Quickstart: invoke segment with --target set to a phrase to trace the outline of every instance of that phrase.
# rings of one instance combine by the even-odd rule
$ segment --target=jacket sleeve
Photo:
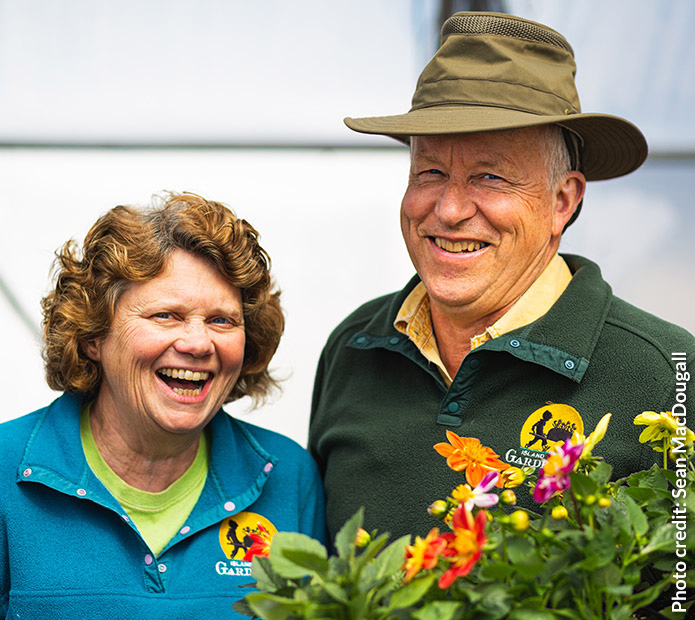
[[[319,541],[323,544],[327,544],[327,533],[325,511],[325,504],[323,484],[315,463],[307,453],[307,465],[304,469],[303,478],[301,485],[306,491],[301,501],[299,512],[299,531]]]

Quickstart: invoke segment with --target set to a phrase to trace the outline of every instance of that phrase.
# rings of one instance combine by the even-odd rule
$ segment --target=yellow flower
[[[552,508],[551,514],[552,518],[557,521],[564,520],[568,518],[568,510],[563,506],[559,505]]]
[[[359,548],[363,548],[367,546],[371,541],[371,537],[369,533],[365,530],[363,528],[359,528],[356,534],[355,541],[355,546]]]
[[[514,466],[510,466],[501,473],[501,479],[503,488],[509,489],[518,487],[524,482],[527,476],[525,472],[520,468]]]
[[[435,567],[440,556],[447,546],[446,540],[440,536],[438,528],[433,528],[425,538],[417,536],[413,545],[406,546],[406,560],[403,567],[406,571],[404,582],[406,583],[412,579],[416,574],[422,570],[429,570]]]
[[[593,432],[586,438],[582,435],[576,432],[575,433],[572,441],[575,445],[583,443],[584,445],[580,459],[580,461],[586,461],[591,457],[593,449],[605,436],[612,414],[610,413],[606,413],[597,424]]]
[[[666,438],[674,435],[678,428],[678,424],[670,411],[657,413],[653,411],[644,411],[641,415],[636,416],[633,422],[636,425],[645,425],[646,427],[641,433],[639,439],[640,443],[655,442],[659,442]]]
[[[529,518],[528,513],[522,510],[515,510],[510,516],[510,522],[513,529],[518,532],[523,532],[527,530],[529,526]]]

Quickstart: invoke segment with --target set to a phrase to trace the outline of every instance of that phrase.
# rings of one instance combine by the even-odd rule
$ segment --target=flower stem
[[[578,525],[582,528],[583,527],[583,523],[580,510],[574,493],[572,488],[570,487],[569,491],[572,502],[574,509]]]
[[[667,435],[663,440],[663,469],[668,469],[668,454],[669,438]]]

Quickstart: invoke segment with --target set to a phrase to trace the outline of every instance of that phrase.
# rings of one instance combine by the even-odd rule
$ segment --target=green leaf
[[[346,558],[350,556],[354,549],[354,544],[357,532],[363,523],[364,508],[362,507],[344,524],[337,534],[334,542],[336,551],[340,557]]]
[[[580,494],[584,496],[595,494],[598,488],[596,481],[586,475],[575,472],[569,474],[572,491],[576,494]]]
[[[437,575],[431,574],[424,577],[415,579],[392,594],[388,607],[389,610],[406,608],[418,602],[427,592],[433,584]]]
[[[610,479],[613,470],[612,466],[605,462],[601,461],[590,474],[590,478],[597,483],[598,486],[602,485],[607,484]]]
[[[272,570],[268,557],[254,556],[252,560],[252,575],[257,581],[258,588],[264,591],[274,591],[287,586],[287,580],[283,578]]]
[[[630,521],[636,534],[642,536],[648,531],[648,523],[647,518],[634,499],[625,493],[623,488],[621,488],[618,493],[616,498],[625,508]]]
[[[301,615],[304,604],[293,600],[265,593],[255,593],[247,596],[245,600],[256,615],[260,616],[266,620],[286,620],[291,617]]]
[[[429,603],[428,603],[422,608],[412,613],[412,617],[416,620],[451,620],[458,609],[462,607],[461,603],[450,601],[434,601]]]
[[[654,490],[649,488],[643,487],[629,487],[627,488],[623,488],[624,492],[638,502],[642,502],[646,501],[650,499],[656,495]]]
[[[675,527],[672,523],[666,523],[656,529],[646,545],[641,550],[641,555],[645,555],[660,550],[667,550],[672,551],[675,547],[676,534]]]
[[[324,546],[317,541],[303,534],[286,532],[279,532],[274,537],[269,558],[271,567],[278,575],[290,579],[298,579],[315,572],[324,574],[328,567],[327,552]]]
[[[525,561],[533,551],[533,547],[529,540],[520,536],[516,536],[508,540],[507,549],[509,558],[512,563],[515,564]]]
[[[398,539],[385,548],[376,558],[376,578],[379,579],[387,575],[390,575],[400,571],[405,561],[405,549],[410,543],[411,536],[407,535]]]
[[[337,584],[333,582],[326,582],[323,586],[324,589],[329,596],[335,600],[346,605],[350,604],[346,591],[341,587]]]
[[[531,608],[521,608],[512,610],[508,617],[508,620],[557,620],[558,616],[554,613],[548,610],[537,608],[529,609]]]

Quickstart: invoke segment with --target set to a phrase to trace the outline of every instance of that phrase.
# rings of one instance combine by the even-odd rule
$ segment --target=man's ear
[[[81,341],[81,346],[87,357],[94,361],[101,362],[101,341],[100,337],[92,340],[86,341]]]
[[[555,197],[555,206],[553,216],[553,227],[552,231],[553,235],[561,235],[567,223],[571,218],[583,198],[586,186],[586,180],[583,174],[578,171],[569,171],[557,189]]]

